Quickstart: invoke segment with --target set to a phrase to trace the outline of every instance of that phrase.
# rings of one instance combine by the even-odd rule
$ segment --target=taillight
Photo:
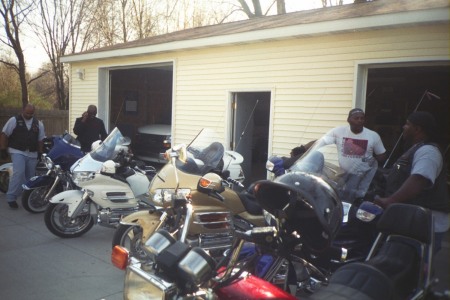
[[[129,251],[127,249],[117,245],[113,248],[111,256],[111,261],[113,265],[122,270],[126,269],[128,262],[129,255]]]

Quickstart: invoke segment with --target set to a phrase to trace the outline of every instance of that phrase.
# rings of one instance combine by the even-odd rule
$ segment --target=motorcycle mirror
[[[179,151],[179,160],[183,162],[184,163],[185,163],[187,158],[187,154],[186,145],[185,147],[184,143]]]
[[[209,194],[213,193],[217,193],[218,194],[222,193],[225,189],[222,184],[222,179],[218,174],[212,173],[207,173],[199,179],[197,186],[197,190],[203,193]]]
[[[383,209],[383,208],[369,201],[364,201],[359,207],[358,211],[357,209],[356,217],[360,220],[364,222],[369,222],[373,221],[376,217],[381,215],[384,210]]]

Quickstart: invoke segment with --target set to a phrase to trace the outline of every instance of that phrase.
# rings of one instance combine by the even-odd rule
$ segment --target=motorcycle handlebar
[[[236,180],[231,178],[232,177],[229,177],[225,180],[228,182],[238,186],[242,188],[244,188],[244,185],[240,182]]]

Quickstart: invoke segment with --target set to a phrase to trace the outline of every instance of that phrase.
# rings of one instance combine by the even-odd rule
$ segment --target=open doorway
[[[267,175],[265,164],[268,157],[269,130],[270,120],[270,104],[271,92],[238,92],[232,94],[233,103],[232,110],[231,149],[238,152],[244,157],[244,161],[242,165],[245,177],[244,185],[247,185],[259,179],[266,179]]]
[[[172,104],[173,82],[173,67],[172,63],[150,64],[149,65],[125,67],[109,70],[110,111],[109,124],[110,128],[118,127],[122,134],[131,138],[132,142],[131,144],[132,150],[136,158],[151,164],[158,164],[166,162],[160,158],[160,154],[165,152],[171,145]]]
[[[450,80],[450,70],[448,62],[437,65],[421,65],[387,66],[368,69],[366,104],[366,126],[379,133],[388,152],[391,156],[387,166],[391,165],[405,150],[401,138],[402,128],[409,114],[416,109],[431,112],[434,116],[438,124],[438,129],[436,133],[437,141],[444,151],[448,147],[450,138],[449,127],[449,111],[450,91],[448,87]],[[431,92],[430,96],[425,92]]]

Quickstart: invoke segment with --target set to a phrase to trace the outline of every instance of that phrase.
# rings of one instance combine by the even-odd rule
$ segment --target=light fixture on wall
[[[77,74],[79,79],[84,80],[84,77],[85,73],[84,69],[78,69],[76,70],[76,74]]]

